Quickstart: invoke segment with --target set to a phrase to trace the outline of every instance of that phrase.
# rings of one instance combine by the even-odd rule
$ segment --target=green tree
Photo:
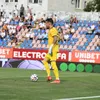
[[[100,12],[100,0],[94,0],[95,8],[96,11],[99,12]]]
[[[100,12],[100,0],[94,0],[89,2],[88,1],[86,8],[83,10],[87,12],[93,11],[94,12],[95,11]]]

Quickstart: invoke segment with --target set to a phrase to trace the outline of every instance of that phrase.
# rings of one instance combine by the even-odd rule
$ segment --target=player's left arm
[[[58,39],[57,35],[56,35],[52,38],[54,38],[53,44],[55,45],[57,43]]]
[[[53,38],[53,45],[52,43],[49,49],[49,53],[51,56],[52,52],[52,49],[57,42],[58,37],[57,36],[58,33],[56,29],[52,30],[51,34]]]

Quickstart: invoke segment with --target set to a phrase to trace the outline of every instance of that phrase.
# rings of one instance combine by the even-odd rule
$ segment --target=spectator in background
[[[75,31],[74,27],[70,26],[70,32],[72,35],[76,32]]]
[[[28,19],[31,23],[33,21],[33,17],[31,13]]]
[[[4,17],[1,17],[1,21],[4,23],[6,20]]]
[[[23,6],[23,3],[20,8],[20,17],[23,17],[25,12],[24,13],[25,10]]]
[[[97,34],[100,38],[100,24],[98,28],[96,31],[96,36]]]
[[[15,36],[8,44],[7,46],[9,47],[13,47],[13,48],[17,47],[18,43],[17,42],[17,38]]]
[[[75,29],[70,25],[70,26],[66,31],[64,35],[64,40],[67,41],[72,38],[73,34],[75,33]]]
[[[63,30],[60,26],[58,29],[59,36],[61,41],[64,42],[64,39]]]
[[[17,47],[18,43],[17,45],[17,38],[15,36],[12,41],[12,47]]]
[[[18,10],[17,5],[15,5],[14,12],[14,16],[18,16]]]
[[[100,21],[98,21],[98,25],[100,25]]]
[[[2,17],[4,12],[3,4],[2,6],[1,4],[0,13],[1,18]]]
[[[99,38],[99,42],[97,43],[97,47],[96,47],[99,51],[100,49],[100,36]]]
[[[88,27],[87,29],[88,33],[86,34],[92,34],[92,30],[91,27]]]
[[[41,29],[45,29],[46,25],[45,27],[45,21],[43,21],[39,23],[40,30]]]
[[[89,35],[93,34],[94,30],[95,32],[95,27],[97,27],[93,24],[87,28],[88,32],[88,34],[91,34]]]
[[[68,29],[70,26],[70,24],[66,22],[65,24],[65,28]]]
[[[3,23],[0,18],[0,28],[2,28],[3,24]]]
[[[27,14],[30,16],[32,14],[32,10],[28,5],[27,7]]]
[[[70,24],[74,23],[73,22],[73,16],[71,16],[70,20]]]
[[[10,33],[9,35],[11,40],[13,40],[16,36],[16,34]]]
[[[45,31],[43,34],[42,32],[42,36],[43,40],[48,40],[48,35]]]
[[[16,25],[20,24],[19,23],[19,19],[20,20],[19,16],[17,16],[14,18],[15,24]]]
[[[40,29],[36,30],[39,32],[36,33],[38,33],[36,37],[36,40],[42,40],[43,38],[42,33]]]
[[[70,34],[66,32],[64,35],[64,41],[68,41],[70,36]]]
[[[39,33],[37,37],[37,40],[42,40],[43,39],[42,34],[43,33]]]
[[[93,24],[90,26],[92,31],[93,33],[95,31],[95,27],[97,27]]]
[[[56,15],[52,15],[52,20],[53,18],[54,24],[57,20],[57,15],[55,14]]]
[[[74,23],[78,23],[78,21],[76,17],[74,17],[73,22]]]
[[[2,31],[0,33],[0,39],[4,39],[6,37],[6,33],[4,29],[2,29]]]
[[[48,18],[47,17],[46,14],[43,14],[43,17],[42,17],[44,21]]]
[[[99,37],[99,41],[97,45],[100,49],[100,39]]]
[[[67,28],[64,35],[64,41],[68,41],[69,40],[70,32],[71,30],[69,26],[68,30]]]
[[[9,20],[13,19],[13,16],[11,12],[9,14]]]
[[[78,23],[78,21],[76,17],[71,16],[70,20],[70,24],[77,23]]]
[[[11,41],[10,43],[9,41],[7,47],[11,47],[12,43],[11,45]]]
[[[23,16],[20,20],[19,25],[21,28],[24,24],[24,18]]]
[[[5,29],[5,32],[8,32],[8,26],[7,28],[8,24],[9,23],[4,23],[3,28],[4,31]]]
[[[30,38],[29,36],[30,40],[33,40],[35,38],[34,34],[35,36],[34,31],[34,29],[32,27],[30,30]]]
[[[37,17],[35,13],[33,15],[33,21],[36,21],[37,19]]]

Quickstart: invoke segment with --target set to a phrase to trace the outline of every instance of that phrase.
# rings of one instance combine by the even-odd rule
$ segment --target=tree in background
[[[89,12],[93,11],[94,13],[94,11],[99,12],[100,12],[100,0],[95,0],[88,2],[86,8],[85,7],[84,11]]]
[[[100,0],[94,0],[95,8],[97,12],[100,12]]]

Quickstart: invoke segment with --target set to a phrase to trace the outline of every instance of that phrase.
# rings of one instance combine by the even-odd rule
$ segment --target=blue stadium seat
[[[22,48],[24,48],[24,43],[23,43],[19,46]]]
[[[90,44],[87,42],[83,45],[86,47]]]
[[[59,41],[60,46],[62,43],[62,41]]]
[[[82,47],[83,52],[86,48],[86,46],[82,46]]]
[[[91,39],[92,39],[96,36],[94,35],[95,34],[91,35]]]
[[[88,40],[91,36],[92,35],[86,35],[86,37]]]
[[[15,21],[14,24],[17,25],[19,24],[19,21]]]
[[[76,43],[78,40],[78,38],[73,38],[73,41]]]
[[[30,44],[32,43],[32,40],[28,40],[27,43]]]
[[[38,30],[34,29],[34,33],[37,33],[37,31]]]
[[[82,50],[82,47],[81,46],[77,46],[78,51],[79,50]]]
[[[71,41],[71,45],[74,46],[75,44],[74,40],[72,43]]]
[[[82,31],[79,32],[80,36],[81,35],[85,33]]]
[[[0,46],[2,46],[2,42],[0,42]]]
[[[83,24],[82,22],[81,27],[84,27],[84,23]]]
[[[69,40],[67,43],[68,46],[72,44],[71,43]]]
[[[47,46],[48,43],[48,40],[44,40],[44,42]]]
[[[93,40],[91,38],[88,38],[87,42],[89,43]]]
[[[44,44],[44,40],[43,41],[42,39],[41,44]]]
[[[31,25],[34,26],[34,21],[33,22],[32,20]]]
[[[96,51],[100,51],[100,47],[97,46],[95,50]]]

